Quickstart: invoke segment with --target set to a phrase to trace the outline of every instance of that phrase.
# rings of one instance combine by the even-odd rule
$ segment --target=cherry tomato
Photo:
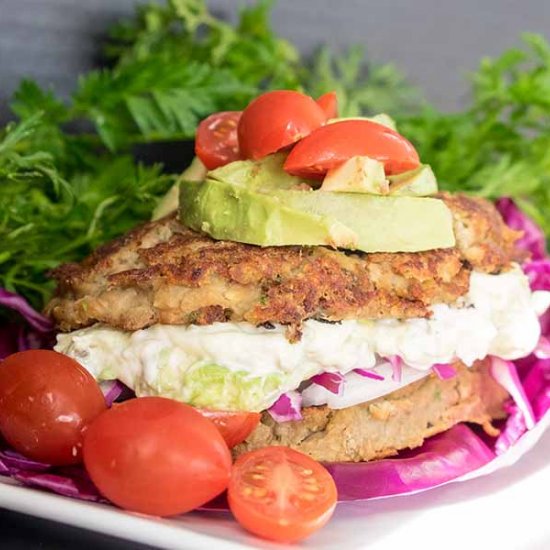
[[[303,539],[326,524],[335,509],[337,498],[337,491],[334,481],[326,469],[320,464],[306,455],[285,447],[266,447],[261,449],[240,455],[234,466],[228,491],[228,500],[231,511],[242,526],[253,533],[265,538],[282,542],[293,542]]]
[[[275,152],[301,139],[326,122],[326,116],[323,110],[311,97],[295,91],[285,90],[279,90],[266,93],[258,97],[250,103],[244,111],[238,125],[238,135],[240,150],[244,158],[258,159]]]
[[[195,150],[196,154],[207,168],[211,170],[240,159],[237,132],[237,126],[241,115],[241,111],[227,111],[212,114],[200,123],[197,130],[195,145]]]
[[[368,156],[384,163],[386,175],[398,174],[418,167],[420,163],[418,155],[412,144],[402,136],[393,130],[383,125],[367,120],[348,120],[327,125],[318,129],[300,142],[293,148],[285,162],[284,169],[291,174],[306,178],[322,178],[328,170],[337,166],[354,156]]]
[[[226,489],[231,471],[231,454],[218,429],[194,408],[176,401],[160,397],[142,397],[129,400],[114,406],[98,417],[89,427],[85,434],[84,445],[84,463],[92,480],[104,496],[119,506],[132,511],[161,516],[169,516],[187,512],[207,502]]]
[[[322,108],[325,113],[326,118],[329,119],[336,118],[338,115],[338,110],[337,97],[336,92],[332,91],[324,94],[316,100],[317,104]]]
[[[13,354],[0,363],[0,431],[8,443],[21,453],[30,458],[55,465],[65,465],[81,462],[82,438],[82,430],[96,417],[107,408],[102,392],[93,377],[80,365],[68,356],[49,350],[30,350]]]
[[[201,414],[213,422],[220,432],[229,448],[232,448],[245,440],[256,427],[260,421],[261,413],[247,412],[215,411],[216,410],[197,409]]]

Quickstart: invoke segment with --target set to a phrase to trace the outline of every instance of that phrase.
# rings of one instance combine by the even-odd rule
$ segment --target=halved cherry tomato
[[[244,110],[238,126],[238,135],[240,151],[244,158],[258,159],[275,152],[301,139],[326,122],[326,116],[323,110],[311,97],[295,91],[285,90],[280,90],[265,93],[253,100]]]
[[[159,397],[140,397],[116,404],[97,418],[85,432],[83,457],[85,466],[92,480],[104,496],[122,508],[138,512],[162,516],[169,516],[187,512],[209,501],[226,489],[231,471],[231,454],[218,429],[194,408],[176,401]]]
[[[97,383],[87,370],[68,356],[49,350],[30,350],[13,354],[0,363],[0,431],[8,443],[23,455],[36,460],[56,465],[65,465],[81,462],[82,438],[82,431],[94,419],[107,408],[104,397]]]
[[[337,97],[336,92],[332,91],[324,94],[316,100],[317,104],[322,108],[325,113],[326,118],[329,119],[336,118],[338,115],[338,108]]]
[[[241,116],[241,111],[227,111],[212,114],[200,123],[197,130],[195,145],[195,150],[196,154],[207,168],[211,170],[240,159],[237,132],[237,128],[239,120]]]
[[[335,509],[337,498],[337,491],[334,481],[326,469],[320,464],[306,455],[285,447],[267,447],[241,455],[234,465],[228,492],[228,501],[232,512],[241,525],[256,535],[269,539],[284,542],[291,542],[303,539],[327,523]]]
[[[393,130],[383,125],[367,120],[348,120],[323,126],[312,133],[301,141],[294,147],[285,161],[284,168],[288,173],[306,178],[321,179],[328,170],[337,166],[355,156],[368,156],[384,163],[386,175],[398,174],[418,167],[420,163],[418,155],[413,145],[405,138]]]
[[[243,412],[219,411],[203,409],[197,409],[201,414],[213,422],[220,432],[229,448],[232,448],[245,440],[256,427],[260,421],[261,413],[249,412]]]

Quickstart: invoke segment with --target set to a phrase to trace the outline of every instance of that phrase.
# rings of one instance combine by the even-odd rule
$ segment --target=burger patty
[[[248,451],[271,445],[290,447],[306,454],[319,461],[334,462],[341,461],[354,462],[374,460],[395,455],[401,450],[420,446],[426,438],[444,431],[461,422],[470,422],[482,425],[487,433],[495,435],[499,432],[492,426],[491,420],[506,417],[503,406],[509,396],[502,387],[493,380],[488,370],[488,361],[484,360],[469,368],[457,362],[457,374],[453,379],[441,380],[434,374],[383,397],[358,405],[343,409],[334,410],[325,406],[304,408],[302,412],[303,420],[283,423],[276,423],[267,412],[263,413],[260,424],[244,443],[233,449],[236,456]]]
[[[46,308],[46,313],[53,318],[61,330],[69,331],[99,322],[118,328],[132,331],[156,324],[209,324],[222,321],[245,321],[257,325],[276,323],[290,325],[290,338],[298,338],[300,324],[307,319],[327,320],[428,317],[430,313],[429,306],[436,303],[452,303],[467,292],[471,269],[495,274],[506,268],[517,255],[513,245],[519,234],[505,225],[492,204],[479,198],[442,194],[442,198],[453,212],[456,247],[415,253],[367,253],[342,251],[320,246],[261,247],[228,241],[218,241],[185,228],[172,216],[143,225],[98,250],[79,264],[65,264],[52,272],[58,283],[56,295]]]

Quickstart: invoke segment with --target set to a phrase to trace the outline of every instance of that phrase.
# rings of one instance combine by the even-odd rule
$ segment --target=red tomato
[[[213,422],[220,432],[229,448],[232,448],[245,440],[256,427],[260,421],[261,413],[247,412],[215,411],[213,410],[197,409],[201,414]]]
[[[9,444],[21,453],[30,458],[55,465],[75,464],[81,461],[82,439],[82,430],[97,416],[107,408],[102,392],[93,377],[80,365],[68,356],[49,350],[30,350],[10,355],[0,365],[0,431]]]
[[[192,407],[176,401],[159,397],[141,397],[115,405],[97,418],[86,431],[84,442],[84,463],[92,480],[104,496],[119,506],[132,511],[161,516],[170,516],[190,511],[212,499],[226,489],[231,471],[231,454],[217,427]]]
[[[324,94],[316,100],[317,104],[322,108],[325,113],[326,118],[329,119],[336,118],[338,115],[338,110],[337,97],[336,92],[332,91]]]
[[[368,156],[384,163],[386,175],[398,174],[418,167],[420,163],[418,155],[413,145],[405,138],[393,130],[383,125],[367,120],[348,120],[327,125],[318,129],[296,145],[287,157],[284,168],[288,173],[302,177],[320,179],[325,175],[328,170],[337,166],[354,156]]]
[[[235,463],[228,491],[228,499],[231,511],[242,526],[253,533],[265,538],[282,542],[293,542],[303,539],[326,524],[335,509],[337,498],[337,491],[334,481],[326,469],[320,464],[306,455],[285,447],[267,447],[241,455]]]
[[[195,148],[196,154],[207,168],[211,170],[240,159],[237,132],[237,127],[241,114],[240,110],[214,113],[199,123],[196,135]]]
[[[244,158],[258,159],[275,152],[303,138],[326,122],[326,116],[323,110],[311,97],[295,91],[285,90],[279,90],[266,93],[258,97],[250,103],[244,111],[238,125],[238,135],[240,150]]]

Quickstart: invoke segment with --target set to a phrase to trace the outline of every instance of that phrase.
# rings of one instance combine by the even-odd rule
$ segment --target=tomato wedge
[[[237,128],[239,120],[241,116],[241,111],[227,111],[212,114],[200,123],[197,130],[195,145],[195,152],[205,166],[210,170],[240,159],[237,132]]]
[[[244,110],[238,126],[238,135],[240,150],[244,158],[251,159],[258,159],[275,152],[301,139],[326,122],[327,118],[322,108],[309,96],[295,91],[285,90],[278,90],[263,94],[252,101]]]
[[[197,409],[201,414],[213,422],[220,432],[229,448],[232,448],[245,440],[256,427],[260,421],[261,413],[249,412],[215,411],[216,410]]]
[[[317,104],[322,108],[325,113],[325,116],[329,119],[336,118],[338,115],[338,108],[337,97],[336,92],[332,91],[324,94],[316,100]]]
[[[91,421],[107,409],[104,397],[98,384],[87,370],[70,357],[50,350],[29,350],[13,354],[0,363],[0,431],[8,443],[18,451],[29,458],[55,465],[67,465],[81,462],[83,431]]]
[[[306,455],[285,447],[267,447],[241,455],[234,465],[228,491],[228,500],[231,511],[242,526],[253,533],[262,537],[281,542],[293,542],[303,539],[326,524],[334,512],[337,500],[337,491],[334,481],[326,469],[320,464]]]
[[[413,145],[405,138],[393,130],[383,125],[367,120],[347,120],[324,126],[316,130],[297,144],[292,150],[286,160],[283,168],[290,174],[306,178],[321,179],[328,171],[355,156],[368,156],[384,163],[386,175],[398,174],[418,167],[420,163],[419,157]]]

